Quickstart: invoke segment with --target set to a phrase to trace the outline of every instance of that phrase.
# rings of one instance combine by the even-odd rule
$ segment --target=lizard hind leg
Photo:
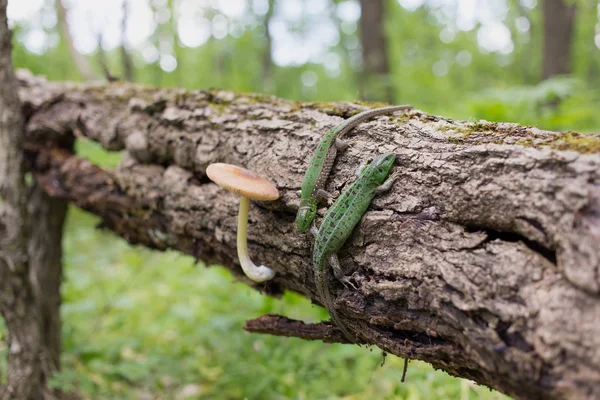
[[[317,197],[319,201],[326,201],[329,206],[331,206],[333,203],[333,196],[328,192],[323,189],[317,189],[316,194]]]
[[[338,138],[336,138],[334,144],[337,150],[342,151],[346,150],[353,143],[348,141],[342,140]]]
[[[358,289],[343,272],[337,254],[331,254],[329,257],[329,263],[333,270],[335,277],[347,287],[350,286],[356,290]]]

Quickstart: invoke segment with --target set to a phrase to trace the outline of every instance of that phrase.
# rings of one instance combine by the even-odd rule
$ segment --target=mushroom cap
[[[273,184],[266,180],[256,173],[241,167],[230,164],[222,163],[214,163],[207,166],[206,173],[209,178],[218,185],[225,189],[254,200],[274,200],[279,198],[279,191]]]

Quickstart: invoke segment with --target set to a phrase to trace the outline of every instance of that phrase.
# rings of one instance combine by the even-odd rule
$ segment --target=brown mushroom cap
[[[234,165],[222,163],[215,163],[209,165],[206,170],[207,177],[223,188],[254,200],[274,200],[279,198],[279,192],[275,186],[254,172]]]

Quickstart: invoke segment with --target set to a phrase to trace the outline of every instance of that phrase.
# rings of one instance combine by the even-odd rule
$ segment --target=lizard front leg
[[[319,230],[318,229],[313,223],[310,228],[310,233],[316,238],[318,235]]]
[[[367,167],[369,163],[369,161],[365,160],[363,160],[359,165],[355,172],[355,176],[359,178],[362,173]]]
[[[375,193],[379,194],[380,193],[387,191],[390,189],[397,178],[400,172],[396,172],[390,176],[384,183],[374,189]]]

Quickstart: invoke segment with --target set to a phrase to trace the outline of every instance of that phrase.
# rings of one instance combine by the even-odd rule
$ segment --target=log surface
[[[353,179],[353,172],[362,160],[390,150],[397,153],[399,177],[392,190],[376,198],[340,255],[342,264],[351,271],[357,290],[335,283],[333,288],[339,313],[355,329],[360,342],[374,344],[395,355],[423,360],[451,374],[467,378],[522,399],[600,398],[600,135],[559,133],[506,123],[456,121],[413,110],[407,113],[380,117],[360,125],[347,136],[354,144],[339,155],[326,189],[337,196]],[[50,196],[69,200],[101,217],[103,225],[133,243],[159,249],[174,248],[202,260],[223,265],[250,285],[271,295],[292,289],[318,302],[312,274],[310,234],[296,233],[293,222],[299,201],[297,194],[307,162],[322,133],[366,106],[348,103],[297,103],[266,96],[219,91],[186,91],[178,89],[157,89],[118,83],[103,85],[52,83],[21,72],[20,93],[27,122],[28,157],[37,180]],[[203,173],[209,163],[225,162],[244,166],[271,180],[280,189],[281,199],[267,203],[251,203],[248,247],[254,260],[276,270],[275,280],[260,285],[244,279],[235,253],[238,198],[210,182]],[[97,141],[107,150],[126,150],[120,168],[108,172],[59,148],[74,135]],[[266,318],[246,327],[261,332],[289,334],[294,326]],[[320,329],[297,328],[313,339]],[[324,339],[335,337],[335,331],[323,329]]]

